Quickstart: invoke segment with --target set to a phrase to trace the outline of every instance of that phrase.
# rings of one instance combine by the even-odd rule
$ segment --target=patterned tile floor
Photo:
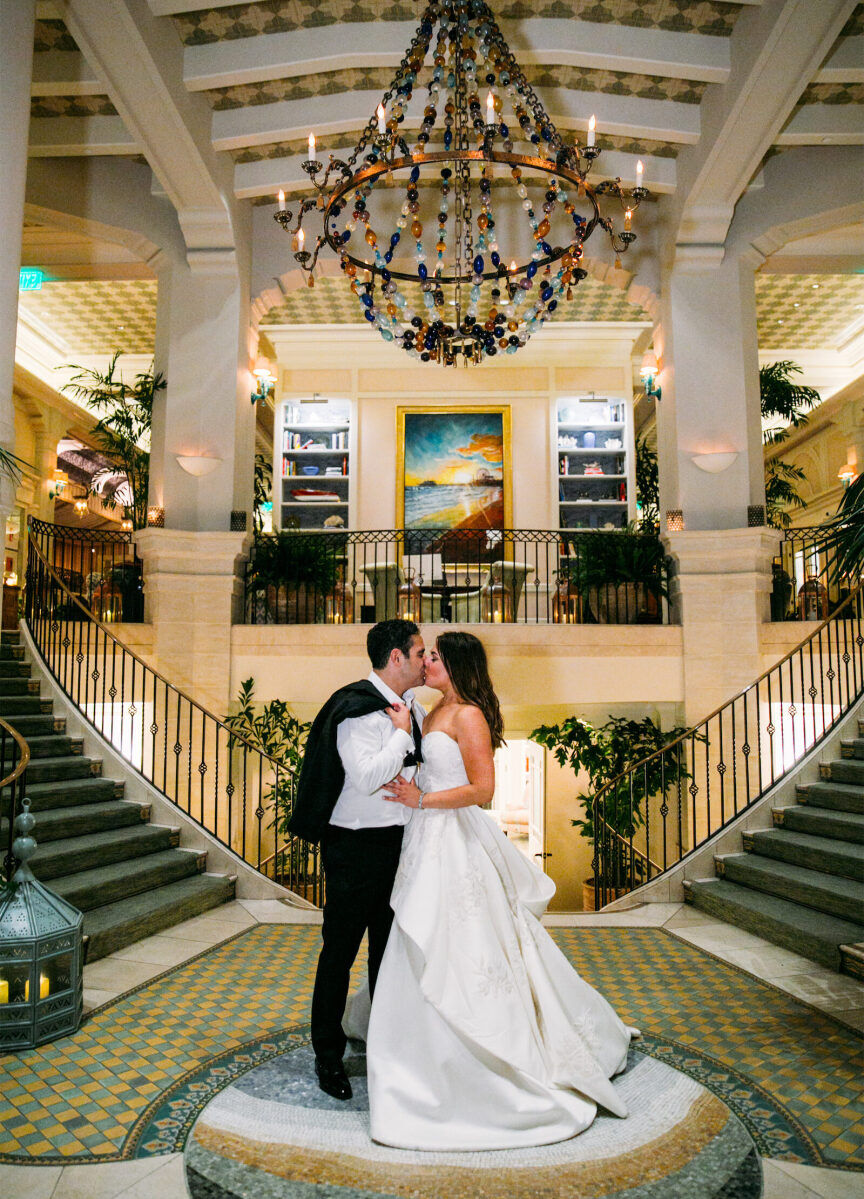
[[[286,1036],[300,1036],[307,1019],[321,930],[310,925],[261,925],[238,935],[94,1012],[76,1035],[35,1051],[0,1058],[0,1162],[54,1164],[127,1160],[178,1149],[195,1115],[235,1073],[278,1051]],[[762,1152],[773,1159],[864,1172],[864,1111],[860,1096],[861,1038],[853,1029],[660,928],[557,928],[552,933],[584,977],[607,996],[624,1019],[646,1032],[645,1047],[716,1092],[744,1122]]]

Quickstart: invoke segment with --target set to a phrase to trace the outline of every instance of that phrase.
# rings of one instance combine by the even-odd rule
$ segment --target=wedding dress
[[[397,1148],[430,1150],[488,1150],[542,1145],[572,1137],[590,1126],[598,1104],[620,1117],[628,1114],[609,1079],[625,1067],[631,1033],[601,996],[580,978],[538,920],[555,891],[553,882],[509,842],[487,813],[475,807],[415,810],[407,827],[391,902],[395,915],[377,983],[371,1014],[359,995],[346,1014],[346,1032],[367,1039],[367,1065],[372,1138]],[[468,782],[458,744],[441,730],[424,735],[420,785],[426,792],[452,789]]]

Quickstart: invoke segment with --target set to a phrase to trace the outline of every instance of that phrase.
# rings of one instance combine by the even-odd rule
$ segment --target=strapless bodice
[[[419,772],[419,785],[425,791],[433,791],[446,790],[465,785],[469,782],[459,747],[454,739],[441,730],[433,730],[422,737],[423,760]]]

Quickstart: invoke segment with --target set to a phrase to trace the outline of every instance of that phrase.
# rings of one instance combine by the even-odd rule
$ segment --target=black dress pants
[[[326,887],[323,921],[323,946],[319,958],[312,1000],[311,1021],[312,1044],[317,1059],[334,1064],[342,1060],[346,1044],[342,1023],[349,988],[350,972],[364,936],[368,929],[368,970],[370,994],[374,988],[393,918],[390,899],[400,855],[403,832],[401,825],[352,830],[330,825],[322,838],[321,848]]]

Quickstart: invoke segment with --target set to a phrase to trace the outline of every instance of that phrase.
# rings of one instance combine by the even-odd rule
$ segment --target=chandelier
[[[650,194],[642,185],[642,162],[637,163],[635,188],[622,187],[620,179],[589,182],[589,173],[600,152],[592,115],[586,143],[566,144],[516,62],[485,0],[435,0],[427,5],[418,28],[392,82],[347,160],[331,157],[326,167],[315,158],[316,136],[310,132],[308,158],[302,165],[315,191],[301,200],[295,220],[280,191],[276,220],[292,238],[294,254],[311,288],[320,251],[327,244],[337,255],[364,317],[387,342],[394,342],[415,358],[446,365],[476,363],[500,353],[514,354],[552,316],[559,302],[588,274],[580,265],[584,243],[598,227],[605,231],[617,256],[636,239],[632,227],[636,207]],[[415,91],[423,86],[427,94],[419,130],[410,146],[407,120]],[[306,245],[304,218],[312,212],[324,222],[311,251]],[[605,197],[621,205],[621,228],[599,206]],[[392,222],[392,232],[382,232],[382,221]]]

